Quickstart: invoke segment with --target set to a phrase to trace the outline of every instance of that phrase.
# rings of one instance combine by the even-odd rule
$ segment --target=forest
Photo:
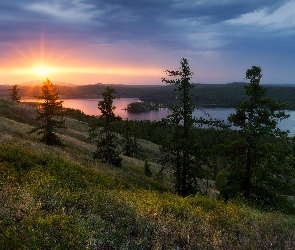
[[[62,107],[60,88],[55,88],[48,78],[36,95],[40,102],[37,108],[21,102],[22,90],[15,85],[10,91],[10,100],[0,98],[0,217],[0,245],[7,249],[244,249],[295,249],[295,208],[294,204],[295,184],[295,156],[293,138],[277,127],[278,121],[289,117],[284,112],[290,103],[282,103],[278,94],[281,87],[275,90],[261,86],[262,71],[260,67],[254,66],[246,71],[247,84],[237,83],[219,86],[217,91],[201,85],[190,83],[193,74],[186,59],[182,59],[178,70],[168,70],[162,80],[167,86],[147,87],[150,99],[139,96],[144,93],[139,91],[136,96],[145,101],[156,103],[163,88],[161,104],[165,103],[171,110],[171,114],[159,121],[124,120],[114,114],[113,100],[124,96],[118,86],[93,85],[79,90],[79,95],[86,96],[92,88],[101,94],[97,106],[101,113],[100,117],[86,115],[81,111]],[[234,105],[235,113],[229,116],[228,121],[240,129],[232,130],[220,120],[193,117],[192,113],[197,105]],[[228,92],[228,88],[234,89],[236,96]],[[272,96],[276,91],[276,99]]]
[[[88,98],[101,98],[101,94],[107,86],[114,87],[118,96],[122,98],[137,98],[144,102],[148,102],[169,107],[172,103],[171,102],[175,96],[173,89],[174,87],[170,85],[128,85],[116,84],[118,85],[98,84],[94,84],[92,85],[80,85],[72,87],[70,86],[54,85],[57,91],[62,99],[72,99],[79,98],[83,99]],[[222,107],[235,108],[245,97],[244,86],[247,82],[233,82],[235,83],[219,84],[210,84],[192,83],[195,87],[191,90],[194,104],[199,107]],[[289,105],[288,109],[293,110],[295,109],[295,100],[294,102],[295,89],[295,85],[262,85],[266,88],[269,97],[279,102],[283,102]],[[40,86],[28,86],[25,84],[17,85],[20,89],[19,96],[32,98],[41,94]],[[9,96],[11,86],[0,85],[0,98]]]

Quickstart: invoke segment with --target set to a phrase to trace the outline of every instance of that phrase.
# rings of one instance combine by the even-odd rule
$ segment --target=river
[[[116,106],[114,113],[124,119],[128,119],[133,120],[135,119],[140,120],[158,120],[165,117],[169,114],[169,109],[162,109],[139,113],[131,113],[124,110],[127,106],[129,104],[133,102],[140,101],[138,98],[122,98],[118,100],[114,100],[114,106]],[[100,115],[100,112],[97,107],[99,99],[64,99],[63,106],[67,108],[80,109],[86,114],[91,115]],[[235,108],[204,108],[201,110],[197,109],[193,112],[193,116],[200,117],[210,117],[222,120],[226,122],[229,115],[235,112]],[[289,136],[293,136],[295,133],[295,111],[286,110],[285,112],[291,116],[279,123],[279,128],[283,130],[289,130],[290,132]],[[29,99],[21,101],[37,101],[35,100]]]

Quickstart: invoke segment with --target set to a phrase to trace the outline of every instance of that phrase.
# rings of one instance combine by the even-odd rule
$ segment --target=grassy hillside
[[[151,162],[153,177],[144,176],[143,161],[123,156],[123,168],[118,169],[93,160],[92,155],[95,146],[87,142],[88,134],[88,127],[86,123],[66,118],[68,129],[60,135],[67,146],[63,149],[55,147],[50,147],[37,142],[37,135],[26,135],[33,124],[34,108],[20,104],[16,104],[0,99],[0,249],[7,249],[295,249],[295,217],[275,212],[265,212],[253,209],[238,201],[227,202],[199,195],[184,198],[174,195],[170,190],[171,184],[169,175],[158,181],[155,174],[158,168],[157,163]],[[149,142],[140,141],[143,148],[151,155],[158,150],[156,145]]]

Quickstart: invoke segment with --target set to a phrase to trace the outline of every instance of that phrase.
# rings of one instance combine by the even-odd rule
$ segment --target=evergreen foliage
[[[202,174],[199,167],[196,166],[198,161],[197,153],[198,149],[192,136],[192,132],[194,128],[194,119],[192,115],[195,107],[194,106],[190,92],[194,85],[190,83],[191,76],[192,78],[193,74],[190,70],[188,60],[184,58],[180,62],[181,66],[178,71],[173,71],[167,70],[166,74],[173,79],[162,78],[162,81],[168,84],[174,85],[178,100],[171,109],[171,114],[162,121],[170,127],[171,133],[167,135],[166,142],[162,148],[164,155],[163,164],[169,165],[173,168],[175,180],[175,188],[177,193],[182,196],[186,196],[197,192],[198,188],[197,182],[197,178],[200,178]]]
[[[41,125],[35,128],[28,132],[30,134],[35,132],[40,135],[42,135],[40,141],[44,142],[45,144],[50,145],[64,146],[59,137],[56,135],[55,130],[61,129],[65,129],[64,110],[62,105],[63,101],[58,101],[59,97],[49,79],[45,79],[47,80],[43,84],[42,89],[43,95],[37,96],[37,100],[44,100],[43,102],[39,103],[38,108],[36,111],[37,115],[35,119],[41,123]]]
[[[119,98],[115,94],[115,89],[111,87],[107,87],[102,94],[103,97],[101,101],[98,102],[98,109],[102,112],[99,118],[103,123],[103,127],[101,130],[97,125],[93,125],[90,131],[90,137],[94,138],[97,142],[97,148],[93,155],[95,159],[100,159],[105,162],[114,166],[121,167],[122,158],[119,156],[120,152],[116,134],[112,130],[115,121],[122,119],[116,115],[115,117],[114,111],[116,107],[113,104],[113,100]],[[96,131],[99,130],[99,132]]]
[[[293,154],[289,140],[286,139],[287,131],[281,131],[277,126],[278,122],[288,117],[285,112],[279,110],[286,107],[284,103],[279,103],[267,97],[266,89],[260,86],[260,80],[262,76],[260,67],[254,66],[246,71],[246,79],[250,80],[250,84],[245,86],[247,99],[241,102],[236,109],[236,113],[229,116],[228,120],[235,126],[239,127],[239,138],[231,144],[228,153],[231,159],[231,167],[228,174],[228,181],[221,191],[222,195],[227,198],[231,198],[240,195],[244,196],[249,199],[264,203],[275,203],[277,199],[277,194],[282,193],[286,194],[292,191],[293,187],[292,182],[295,176],[294,168],[292,166],[293,158]]]
[[[20,88],[19,90],[17,87],[17,85],[14,85],[12,89],[9,90],[11,90],[10,99],[15,102],[19,103],[21,98],[19,95]]]
[[[97,124],[97,117],[93,115],[88,115],[86,114],[82,111],[78,109],[69,108],[65,108],[66,111],[65,114],[67,117],[71,117],[73,119],[78,120],[84,122],[85,122],[91,126],[93,124]]]

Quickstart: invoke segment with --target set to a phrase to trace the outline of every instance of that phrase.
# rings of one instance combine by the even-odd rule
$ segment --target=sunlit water
[[[170,113],[169,109],[162,109],[139,113],[130,113],[125,110],[130,103],[135,102],[140,100],[136,98],[122,98],[118,100],[114,100],[113,104],[116,108],[114,113],[124,119],[136,120],[157,120],[161,119],[165,117]],[[65,99],[63,105],[64,107],[69,108],[78,109],[89,115],[100,115],[100,112],[98,108],[98,101],[102,99]],[[202,109],[197,109],[193,112],[193,116],[200,117],[218,119],[223,120],[226,122],[229,115],[234,113],[235,109],[233,108],[206,108]],[[280,130],[290,130],[290,136],[293,136],[295,133],[295,111],[287,111],[285,112],[291,116],[287,119],[286,119],[279,123]],[[31,99],[21,101],[37,101]]]

